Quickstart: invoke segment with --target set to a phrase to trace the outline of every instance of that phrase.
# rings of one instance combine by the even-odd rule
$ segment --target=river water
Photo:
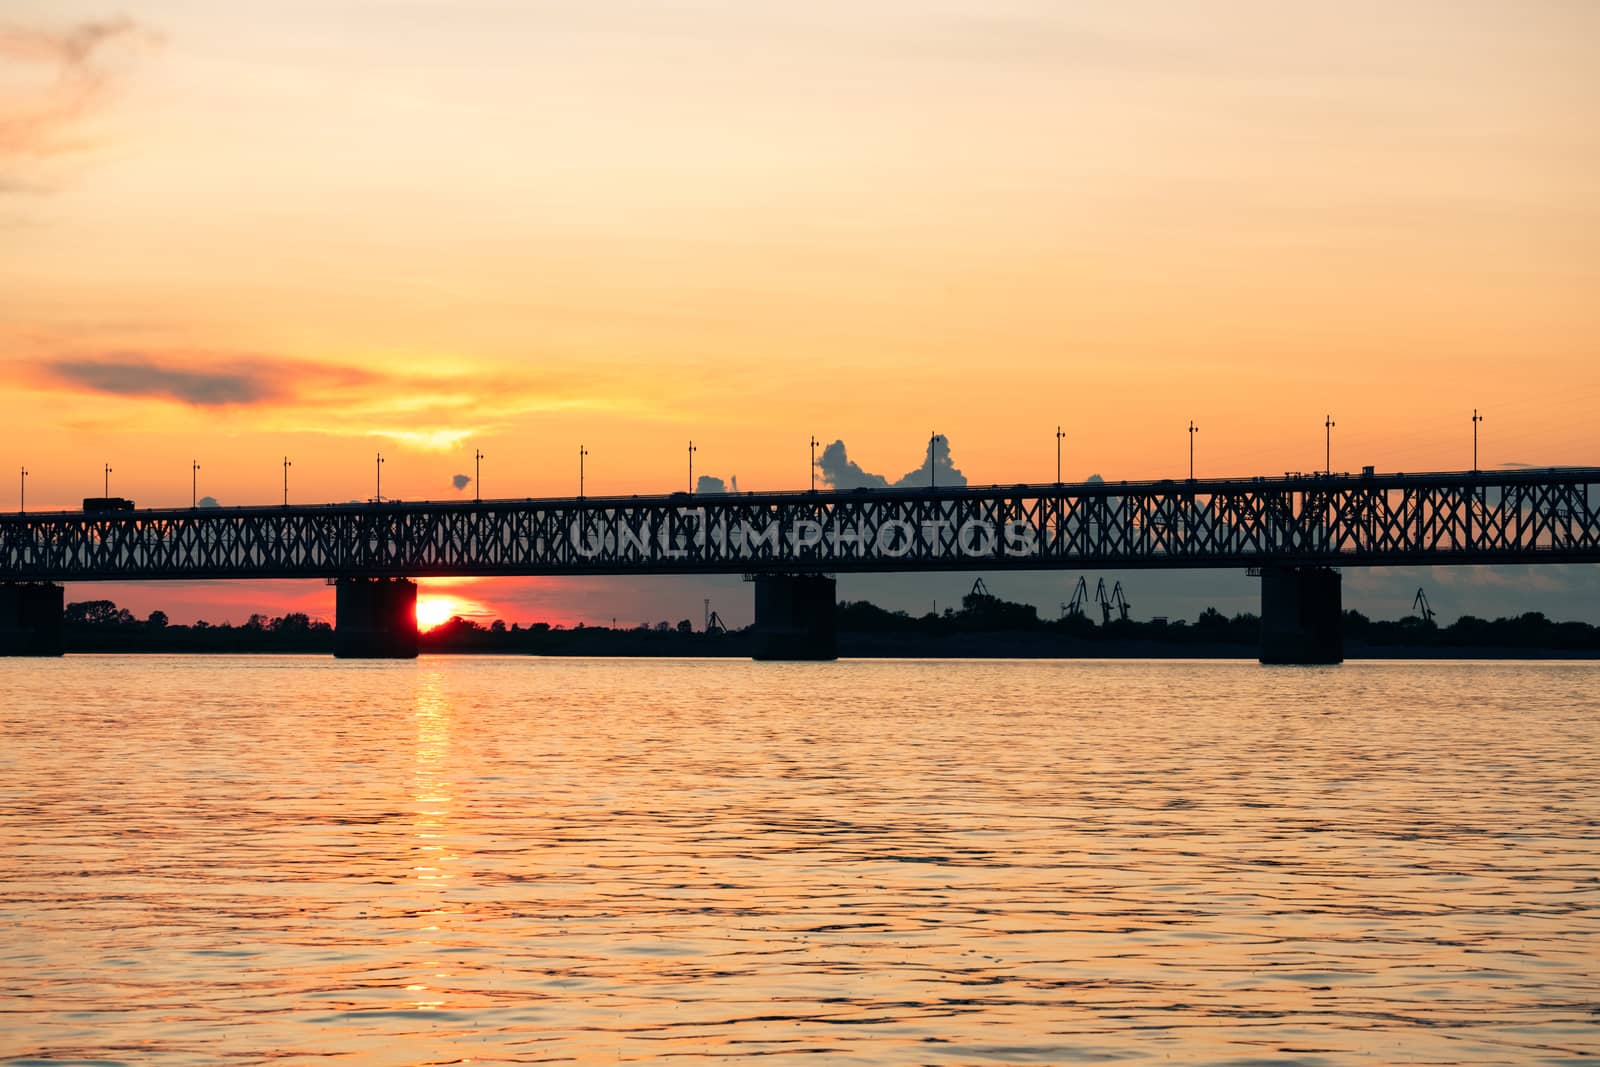
[[[854,1063],[1561,1064],[1600,1054],[1600,664],[1354,663],[1331,669],[1267,669],[1239,662],[846,661],[832,664],[442,657],[382,664],[295,657],[79,657],[0,661],[0,1061],[19,1064],[494,1063]]]

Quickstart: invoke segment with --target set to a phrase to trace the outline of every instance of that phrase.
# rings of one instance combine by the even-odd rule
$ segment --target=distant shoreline
[[[1195,621],[1114,618],[1108,606],[1100,624],[1079,613],[1041,621],[1034,606],[1008,602],[976,590],[964,599],[961,610],[915,617],[862,602],[841,602],[836,611],[837,653],[840,658],[1029,659],[1258,659],[1261,619],[1248,613],[1227,617],[1208,607]],[[1383,622],[1348,610],[1343,617],[1344,659],[1395,659],[1600,660],[1600,628],[1581,622],[1556,622],[1538,613],[1490,620],[1464,616],[1448,626],[1435,625],[1430,615]],[[757,645],[753,630],[720,630],[711,616],[711,629],[695,630],[689,620],[626,628],[493,623],[487,626],[457,617],[417,635],[419,653],[549,656],[751,658]],[[335,629],[329,622],[294,613],[275,619],[253,614],[245,625],[171,624],[159,610],[143,621],[107,600],[67,604],[61,633],[67,653],[194,654],[334,654]]]

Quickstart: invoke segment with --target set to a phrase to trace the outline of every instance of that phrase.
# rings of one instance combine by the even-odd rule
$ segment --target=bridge
[[[1342,658],[1340,566],[1600,562],[1600,467],[1419,474],[1290,474],[1280,477],[901,489],[434,502],[378,501],[352,504],[29,513],[0,516],[0,653],[60,653],[61,581],[319,578],[336,582],[336,640],[340,656],[415,656],[414,579],[447,576],[742,573],[755,581],[757,655],[766,658],[833,658],[834,575],[838,573],[1089,568],[1252,568],[1262,576],[1263,662],[1336,662]]]

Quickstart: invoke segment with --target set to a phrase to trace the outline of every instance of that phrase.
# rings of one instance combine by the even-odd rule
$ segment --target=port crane
[[[1080,575],[1069,602],[1063,603],[1061,607],[1062,617],[1067,618],[1082,617],[1084,613],[1084,605],[1088,599],[1088,592],[1085,577]]]
[[[1423,588],[1419,587],[1414,598],[1412,608],[1422,617],[1424,625],[1432,625],[1436,612],[1432,609],[1427,597]]]
[[[1118,610],[1121,621],[1128,622],[1131,606],[1124,594],[1120,581],[1115,582],[1112,590],[1108,596],[1103,578],[1097,582],[1096,601],[1101,607],[1103,618],[1103,624],[1110,625],[1113,606]]]

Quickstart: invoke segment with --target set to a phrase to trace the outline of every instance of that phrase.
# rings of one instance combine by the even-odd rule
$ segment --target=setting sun
[[[472,614],[477,606],[469,602],[453,596],[430,594],[418,596],[416,607],[416,617],[419,630],[425,631],[433,629],[447,622],[454,616],[464,616]]]

